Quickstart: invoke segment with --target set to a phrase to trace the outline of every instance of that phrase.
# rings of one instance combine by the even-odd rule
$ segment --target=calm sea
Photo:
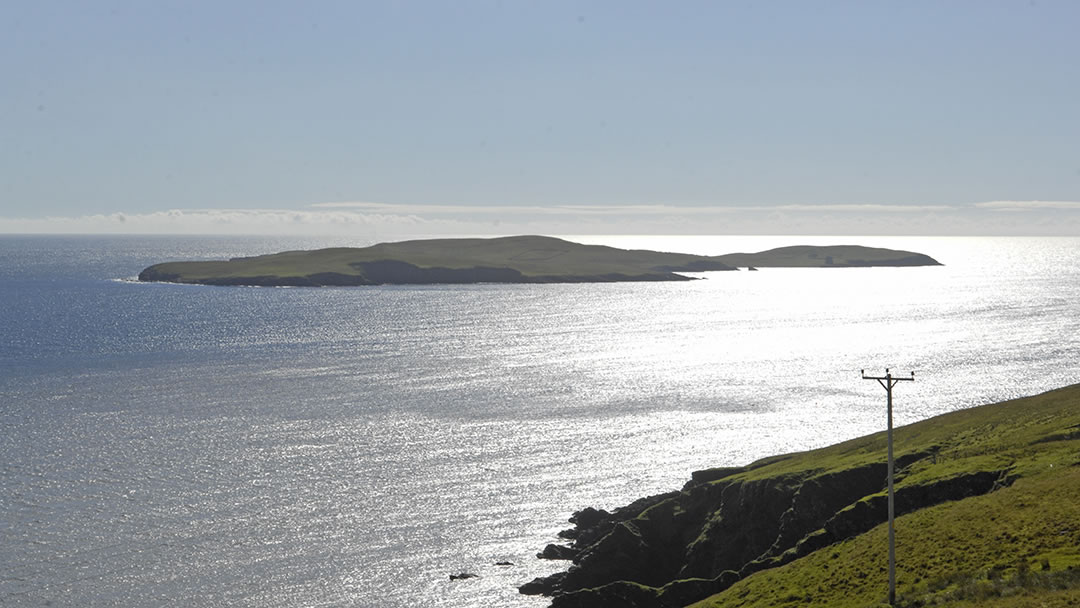
[[[364,242],[304,239],[0,236],[0,604],[7,606],[361,606],[543,606],[545,601],[518,595],[515,586],[564,566],[534,559],[574,510],[587,506],[615,507],[640,496],[678,488],[696,468],[747,463],[765,455],[817,447],[884,428],[885,393],[858,373],[916,372],[916,382],[900,384],[895,395],[897,423],[1080,382],[1080,238],[576,237],[586,243],[715,254],[801,243],[848,243],[916,250],[939,259],[944,267],[886,269],[788,269],[701,274],[701,281],[657,284],[493,285],[301,289],[225,288],[134,283],[130,279],[150,263],[176,259],[215,258]],[[451,583],[449,576],[463,571],[480,577]]]

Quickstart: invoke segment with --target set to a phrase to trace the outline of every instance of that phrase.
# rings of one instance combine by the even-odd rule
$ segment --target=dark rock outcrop
[[[521,592],[551,596],[555,608],[620,606],[633,608],[683,606],[723,590],[754,572],[780,566],[818,549],[865,532],[887,520],[885,488],[887,469],[885,463],[871,463],[837,471],[800,473],[749,479],[741,474],[752,467],[698,471],[682,491],[645,498],[611,512],[585,508],[570,519],[576,526],[560,535],[573,539],[573,565],[565,572],[533,581],[521,587]],[[899,487],[896,492],[896,511],[899,515],[944,502],[984,494],[1013,482],[1007,471],[997,470],[961,474],[927,483]],[[899,471],[932,454],[928,452],[902,455],[896,459]]]
[[[548,544],[543,551],[537,554],[537,558],[556,560],[569,560],[573,559],[579,554],[579,550],[567,546],[552,544]]]
[[[545,577],[539,577],[519,587],[519,592],[526,595],[541,595],[552,596],[558,594],[561,589],[561,583],[566,574],[565,572],[561,572]]]

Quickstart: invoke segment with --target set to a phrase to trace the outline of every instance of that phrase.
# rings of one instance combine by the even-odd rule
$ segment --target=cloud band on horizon
[[[0,216],[0,233],[252,234],[283,235],[362,235],[377,238],[424,235],[496,235],[530,233],[561,234],[805,234],[838,235],[1080,235],[1080,201],[990,201],[964,205],[800,204],[767,206],[587,205],[511,206],[389,204],[373,202],[332,202],[311,204],[301,209],[178,209],[147,213],[89,214],[75,217],[9,218]]]

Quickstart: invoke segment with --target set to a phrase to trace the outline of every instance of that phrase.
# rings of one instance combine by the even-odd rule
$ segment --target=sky
[[[362,236],[481,234],[956,234],[1080,235],[1080,5],[1076,0],[640,1],[205,1],[13,0],[0,4],[0,233],[356,234]]]

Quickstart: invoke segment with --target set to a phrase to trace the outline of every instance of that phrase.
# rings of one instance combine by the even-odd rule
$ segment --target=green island
[[[517,236],[485,239],[435,239],[384,243],[364,248],[331,248],[308,251],[293,251],[221,261],[181,261],[156,264],[141,271],[139,281],[226,285],[273,286],[350,286],[392,284],[504,283],[543,283],[692,280],[678,272],[693,272],[735,270],[739,267],[829,267],[941,265],[931,257],[913,252],[858,246],[803,246],[785,247],[762,252],[707,256],[585,245],[551,237],[537,236]]]
[[[817,606],[862,607],[887,605],[886,435],[884,431],[821,449],[766,458],[744,467],[697,471],[681,491],[645,498],[610,513],[589,508],[573,514],[574,527],[559,534],[570,544],[548,546],[540,557],[574,560],[570,570],[524,584],[520,592],[552,596],[552,607],[658,607],[729,608]],[[1080,605],[1080,384],[1033,396],[949,413],[895,429],[897,606],[1059,607]]]

